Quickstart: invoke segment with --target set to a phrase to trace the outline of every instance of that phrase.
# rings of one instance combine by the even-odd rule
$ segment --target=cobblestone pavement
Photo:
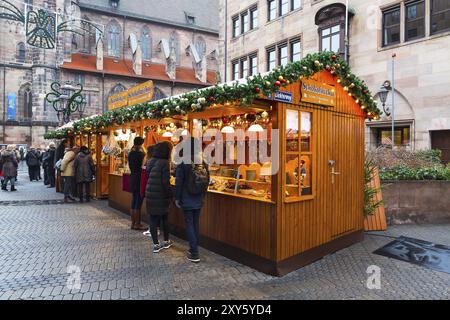
[[[450,244],[450,225],[402,226],[392,227],[386,232],[366,236],[364,241],[326,257],[301,269],[279,278],[266,275],[201,248],[202,261],[198,266],[185,260],[186,242],[175,238],[175,245],[169,250],[156,254],[151,253],[151,241],[140,233],[129,230],[127,217],[108,207],[105,201],[95,201],[90,204],[61,204],[57,201],[46,203],[42,201],[25,202],[29,200],[60,200],[61,196],[37,183],[29,183],[21,174],[17,193],[0,192],[0,300],[15,299],[187,299],[450,299],[450,275],[370,253],[393,239],[385,237],[404,235],[448,245]],[[371,264],[381,267],[381,290],[371,290],[366,287],[367,269]],[[67,284],[71,283],[69,270],[81,270],[80,288],[70,290]]]

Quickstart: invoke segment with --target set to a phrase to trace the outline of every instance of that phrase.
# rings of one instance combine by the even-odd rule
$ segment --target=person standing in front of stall
[[[63,139],[59,144],[55,151],[54,163],[55,175],[55,186],[57,186],[56,191],[60,193],[63,189],[64,182],[62,178],[61,173],[60,166],[66,150],[70,145],[70,144],[69,140],[65,139]]]
[[[170,182],[170,162],[173,145],[167,141],[163,141],[154,145],[151,150],[151,157],[146,166],[146,170],[148,174],[148,178],[145,195],[146,199],[147,211],[150,217],[150,228],[152,239],[154,244],[152,252],[157,253],[164,249],[170,248],[173,243],[169,240],[168,217],[169,207],[172,200],[173,191]],[[164,243],[160,245],[157,230],[158,226],[163,229],[164,239]]]
[[[55,167],[54,169],[55,163],[55,158],[56,152],[55,143],[51,142],[49,145],[47,161],[48,167],[47,171],[48,177],[48,188],[54,188],[55,186]]]
[[[28,167],[29,177],[30,181],[38,181],[38,172],[40,164],[39,161],[39,155],[34,147],[30,147],[32,148],[27,152],[26,159],[26,163]]]
[[[95,176],[95,165],[92,157],[89,150],[87,146],[82,146],[79,151],[75,158],[74,162],[75,178],[76,184],[78,188],[78,195],[80,199],[80,203],[84,202],[83,195],[83,190],[84,192],[86,202],[90,202],[91,197],[90,192],[90,185],[93,181],[93,177]]]
[[[128,156],[128,164],[131,172],[130,179],[130,184],[132,196],[131,211],[130,213],[131,217],[131,230],[139,230],[141,231],[146,230],[148,228],[141,224],[141,209],[143,201],[143,197],[141,195],[141,178],[143,162],[146,154],[142,150],[142,146],[144,143],[144,139],[141,137],[136,137],[134,140],[134,145]]]
[[[64,183],[64,203],[71,203],[75,201],[73,197],[73,190],[75,175],[75,171],[74,164],[75,158],[78,152],[78,148],[74,148],[68,149],[63,158],[61,164],[61,175],[64,180],[63,185]]]
[[[198,247],[199,239],[199,222],[201,209],[203,205],[203,201],[207,191],[210,179],[210,176],[207,164],[203,160],[201,152],[195,153],[195,145],[198,143],[201,147],[201,143],[192,138],[183,143],[191,145],[184,145],[182,150],[189,150],[191,155],[190,159],[187,163],[183,162],[178,165],[176,170],[175,202],[177,207],[182,209],[184,214],[186,226],[186,232],[190,248],[187,254],[187,259],[192,262],[196,263],[200,262]]]

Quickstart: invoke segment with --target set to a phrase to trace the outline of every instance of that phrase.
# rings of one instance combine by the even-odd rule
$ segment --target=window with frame
[[[418,2],[409,3],[405,5],[405,41],[408,41],[424,37],[425,35],[425,1],[416,1]]]
[[[233,37],[238,37],[240,34],[240,21],[239,16],[237,16],[232,19],[233,29]]]
[[[287,108],[285,116],[286,140],[285,186],[285,199],[290,200],[301,199],[302,196],[313,195],[312,182],[312,160],[313,158],[311,142],[312,126],[312,113],[296,109]]]
[[[258,64],[257,55],[252,55],[249,60],[250,64],[250,75],[254,75],[258,74]]]
[[[278,45],[278,65],[281,66],[285,66],[288,64],[289,60],[288,51],[288,47],[287,43],[282,44]]]
[[[277,7],[276,0],[268,0],[268,21],[272,21],[272,20],[276,19],[277,15]]]
[[[276,52],[275,47],[274,47],[267,49],[267,70],[269,71],[273,70],[276,66]]]
[[[441,32],[450,31],[450,0],[431,0],[430,7],[430,31],[431,35],[436,34]]]
[[[341,42],[341,28],[339,24],[332,26],[321,29],[320,34],[321,47],[321,51],[327,51],[340,52]]]
[[[240,62],[241,74],[241,78],[245,78],[248,77],[248,59],[246,58],[242,58]]]
[[[25,62],[26,57],[26,53],[25,44],[23,42],[19,42],[17,46],[17,58],[18,62]]]
[[[291,0],[291,10],[295,10],[301,8],[301,0]]]
[[[146,27],[145,27],[142,32],[141,42],[142,50],[142,56],[143,60],[147,60],[147,61],[151,60],[152,47],[152,43],[149,29]]]
[[[232,64],[232,80],[236,80],[240,78],[239,63],[239,61],[234,61]]]
[[[256,7],[254,7],[250,9],[250,18],[251,24],[250,28],[253,29],[255,29],[258,25],[258,8]]]
[[[119,25],[117,23],[113,23],[109,26],[108,33],[108,55],[114,57],[118,57],[120,56],[121,46],[121,33]]]
[[[245,12],[241,14],[241,33],[249,32],[250,28],[249,13],[247,12]]]
[[[285,14],[289,13],[289,4],[290,0],[279,0],[279,12],[280,16],[287,15]]]
[[[410,146],[410,126],[400,127],[402,126],[396,126],[394,129],[394,142],[395,146]],[[377,137],[377,141],[379,147],[385,145],[392,146],[392,127],[387,127],[385,128],[378,128]]]
[[[290,61],[293,62],[300,61],[301,59],[301,43],[299,38],[298,38],[290,41],[291,52],[290,57]]]
[[[395,7],[395,8],[387,10],[383,12],[383,46],[387,46],[400,43],[400,7]]]

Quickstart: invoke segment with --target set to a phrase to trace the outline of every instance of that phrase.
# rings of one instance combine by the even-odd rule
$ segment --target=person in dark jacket
[[[47,160],[48,170],[47,168],[48,180],[48,188],[54,188],[56,179],[55,174],[55,167],[54,169],[55,163],[55,158],[56,152],[55,143],[51,142],[49,145]]]
[[[136,137],[134,140],[134,145],[128,156],[128,164],[131,172],[130,179],[130,183],[132,196],[131,211],[130,213],[131,217],[131,229],[136,230],[147,230],[147,227],[141,224],[141,210],[143,199],[140,188],[141,184],[141,178],[143,162],[146,154],[142,150],[142,146],[144,143],[144,139],[141,137]]]
[[[39,156],[35,148],[32,147],[27,153],[26,158],[26,163],[28,167],[28,169],[30,181],[38,181],[38,171],[40,167]]]
[[[89,150],[86,146],[82,146],[76,157],[74,161],[75,179],[76,183],[78,187],[78,193],[81,204],[83,201],[83,191],[85,191],[84,195],[85,195],[86,202],[89,202],[91,198],[90,191],[90,183],[93,182],[93,178],[95,174],[95,166],[91,155]]]
[[[4,179],[2,185],[2,190],[7,191],[8,181],[11,185],[11,191],[18,191],[15,188],[15,177],[17,174],[17,170],[18,162],[14,150],[13,146],[10,145],[1,153],[2,171]]]
[[[48,174],[48,162],[49,150],[47,150],[43,153],[42,160],[42,167],[44,171],[44,185],[46,185],[46,187],[49,183]]]
[[[190,143],[191,158],[189,163],[182,162],[177,166],[176,171],[175,202],[177,207],[182,209],[184,214],[186,227],[186,232],[190,248],[187,255],[188,260],[195,262],[200,262],[198,247],[199,239],[199,221],[201,209],[203,205],[203,201],[206,194],[206,189],[201,192],[193,194],[189,189],[188,185],[189,181],[189,176],[192,171],[194,166],[201,166],[205,173],[206,187],[209,183],[210,178],[207,164],[203,162],[203,158],[201,154],[195,155],[195,143],[202,143],[192,138],[182,143]]]
[[[38,167],[34,170],[36,170],[36,174],[38,179],[38,181],[42,180],[41,173],[41,168],[43,160],[43,156],[44,152],[43,153],[39,147],[36,151],[38,158],[39,162],[38,163]]]
[[[169,206],[172,200],[172,188],[170,184],[170,159],[173,146],[169,141],[163,141],[152,146],[150,151],[151,157],[146,166],[146,170],[148,174],[148,178],[145,195],[146,199],[147,211],[150,217],[150,229],[154,245],[153,252],[158,253],[163,249],[167,249],[171,247],[173,243],[169,240],[168,217]],[[158,226],[163,229],[164,239],[164,243],[160,245],[157,230]]]

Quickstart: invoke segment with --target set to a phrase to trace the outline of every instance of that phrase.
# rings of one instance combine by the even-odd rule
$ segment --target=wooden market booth
[[[290,95],[291,102],[280,102],[273,99],[259,99],[249,107],[236,106],[232,103],[201,112],[192,113],[183,118],[162,120],[166,124],[173,121],[184,122],[184,126],[192,130],[195,120],[207,120],[209,124],[224,117],[243,117],[247,114],[267,112],[269,121],[265,126],[268,130],[279,129],[279,172],[271,176],[263,176],[261,171],[267,172],[262,164],[245,163],[247,171],[236,165],[213,166],[212,179],[222,186],[212,186],[207,194],[202,212],[200,228],[201,246],[270,274],[283,275],[324,256],[361,240],[363,236],[364,142],[364,126],[365,114],[358,105],[327,71],[313,75],[312,79],[303,82],[311,86],[309,91],[301,88],[302,82],[293,83],[282,90]],[[109,176],[109,202],[111,206],[124,212],[128,212],[132,194],[123,191],[123,173],[115,168],[113,159]],[[184,221],[182,212],[172,205],[169,217],[173,233],[184,238]],[[134,132],[138,135],[144,135],[144,128],[155,124],[151,119],[119,126],[112,129]],[[315,84],[318,88],[327,88],[334,91],[335,97],[324,97],[313,93]],[[145,147],[161,140],[162,136],[153,131],[146,138]],[[323,102],[334,106],[307,102],[319,98],[336,100]],[[252,193],[233,188],[236,183],[256,192]],[[244,179],[248,171],[256,171],[251,178]],[[234,175],[237,169],[243,171],[239,180]],[[302,98],[302,94],[312,95],[312,99]],[[121,169],[126,161],[121,159]]]
[[[135,136],[145,137],[145,148],[161,140],[173,139],[168,132],[184,129],[194,134],[194,129],[216,129],[223,132],[232,132],[229,127],[257,132],[261,127],[268,132],[266,138],[269,148],[278,142],[278,152],[272,152],[272,161],[251,162],[249,153],[255,151],[250,147],[252,138],[239,138],[232,136],[230,144],[245,146],[245,163],[237,163],[238,154],[226,152],[226,142],[220,147],[225,149],[221,159],[230,160],[228,164],[211,164],[211,184],[206,196],[200,220],[200,245],[213,251],[269,274],[283,275],[329,254],[362,240],[364,225],[364,123],[367,116],[375,115],[373,105],[367,107],[370,95],[365,85],[351,83],[333,73],[328,66],[307,77],[282,87],[269,97],[261,95],[249,105],[234,101],[212,105],[201,110],[174,115],[161,120],[143,119],[114,125],[95,137],[98,160],[101,153],[109,155],[109,161],[103,161],[101,183],[103,192],[108,194],[109,205],[123,212],[129,213],[131,193],[127,192],[126,182],[128,173],[126,152]],[[185,239],[183,213],[172,204],[169,215],[171,232]],[[356,86],[367,95],[362,101],[352,90]],[[351,80],[360,81],[352,75]],[[210,145],[203,143],[205,150]],[[144,201],[143,211],[146,218]]]

